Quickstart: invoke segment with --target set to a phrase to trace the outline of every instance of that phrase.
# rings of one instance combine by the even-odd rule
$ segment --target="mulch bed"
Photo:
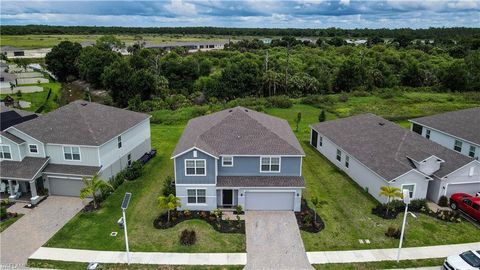
[[[238,233],[245,234],[245,221],[229,220],[222,220],[221,216],[217,219],[211,212],[207,211],[190,211],[186,213],[182,211],[175,211],[170,211],[170,222],[167,222],[168,217],[167,213],[162,214],[154,220],[154,227],[158,229],[166,229],[171,228],[180,223],[187,220],[198,219],[203,220],[210,224],[216,231],[223,233]]]
[[[12,218],[14,218],[18,216],[18,213],[13,213],[7,212],[7,213],[4,217],[0,217],[0,222],[3,222],[8,220]]]
[[[460,215],[458,211],[452,210],[440,210],[440,209],[435,212],[431,210],[427,207],[417,208],[413,208],[409,207],[409,211],[413,212],[422,213],[429,216],[436,218],[443,221],[450,222],[460,222]],[[398,214],[404,212],[404,207],[396,207],[392,208],[387,212],[385,205],[380,204],[372,209],[372,214],[376,215],[384,219],[396,219]]]
[[[301,207],[301,211],[299,212],[295,212],[295,214],[299,228],[304,231],[312,233],[317,233],[324,229],[325,225],[323,221],[319,215],[315,213],[314,209],[309,208],[305,200],[303,199],[302,198]],[[315,215],[316,217],[316,223],[315,220]]]

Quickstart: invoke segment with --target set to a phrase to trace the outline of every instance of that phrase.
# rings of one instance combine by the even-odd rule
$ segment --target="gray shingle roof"
[[[33,180],[37,174],[41,169],[45,167],[49,160],[49,158],[44,158],[26,157],[21,161],[14,161],[4,160],[0,162],[0,168],[1,166],[0,174],[0,178],[5,179],[10,179],[14,180],[16,179]]]
[[[304,177],[298,176],[218,176],[217,181],[217,187],[305,187]]]
[[[445,132],[457,137],[467,140],[476,144],[480,145],[480,107],[450,112],[435,115],[412,119],[411,121]]]
[[[25,142],[24,140],[14,135],[4,131],[1,131],[0,134],[10,140],[18,144],[21,144]]]
[[[69,144],[98,146],[117,136],[132,127],[148,118],[148,115],[91,102],[81,100],[77,100],[56,110],[32,120],[15,125],[14,127],[23,132],[45,143]]]
[[[264,114],[241,107],[236,107],[208,115],[191,119],[188,123],[174,151],[173,157],[193,147],[199,148],[215,156],[224,155],[304,155],[304,152],[286,120]]]
[[[434,175],[438,177],[443,177],[473,160],[454,151],[446,148],[427,139],[407,129],[373,114],[365,114],[321,123],[312,125],[312,128],[330,140],[365,165],[388,181],[392,180],[414,168],[409,159],[421,161],[433,155],[445,161]]]
[[[92,176],[99,172],[101,168],[102,167],[92,166],[79,166],[75,165],[53,164],[48,164],[44,170],[43,171],[44,173],[51,174],[62,174],[71,175],[88,176]]]

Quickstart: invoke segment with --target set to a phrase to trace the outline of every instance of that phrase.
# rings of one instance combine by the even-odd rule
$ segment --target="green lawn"
[[[0,233],[7,229],[7,228],[23,216],[23,214],[18,214],[17,217],[13,218],[11,218],[7,220],[0,222]]]
[[[23,86],[40,86],[44,89],[42,92],[28,93],[22,93],[20,99],[15,93],[10,95],[15,99],[31,102],[31,106],[29,108],[25,108],[25,110],[30,111],[35,111],[44,103],[46,99],[48,94],[49,88],[53,90],[47,102],[46,103],[42,113],[51,111],[59,107],[57,100],[60,94],[61,84],[57,82],[49,82],[51,83],[32,84],[20,85]],[[7,95],[3,93],[0,97],[2,99]]]
[[[96,269],[103,270],[109,269],[116,270],[122,270],[126,269],[131,270],[238,270],[243,269],[243,266],[186,266],[164,265],[157,265],[133,264],[129,265],[123,264],[102,264]],[[47,268],[58,269],[79,270],[83,270],[87,268],[88,263],[57,261],[29,259],[27,266],[34,268]]]
[[[161,126],[152,124],[151,128],[152,138],[152,147],[158,150],[157,156],[146,165],[143,176],[132,182],[126,182],[120,187],[103,203],[103,207],[100,211],[93,213],[80,213],[75,217],[52,238],[45,246],[58,247],[103,250],[124,250],[124,241],[123,230],[119,229],[116,222],[121,216],[120,205],[125,192],[132,192],[132,199],[127,214],[130,247],[130,251],[198,252],[245,252],[245,236],[240,234],[226,234],[215,231],[208,223],[198,220],[192,220],[181,223],[171,229],[161,230],[153,228],[153,221],[161,213],[156,204],[156,198],[161,195],[163,179],[168,175],[173,175],[173,162],[170,157],[176,143],[183,130],[184,126]],[[180,245],[178,240],[180,232],[185,228],[194,229],[197,233],[197,244],[187,247]],[[108,236],[113,231],[118,231],[117,237]]]
[[[156,198],[161,193],[163,177],[172,174],[173,164],[170,155],[185,125],[162,125],[152,124],[152,144],[158,151],[157,157],[147,164],[144,175],[136,181],[126,183],[104,202],[104,207],[97,213],[80,213],[55,235],[46,245],[52,247],[74,248],[104,250],[124,250],[123,233],[118,229],[116,222],[121,215],[120,204],[125,191],[133,192],[133,199],[127,215],[131,250],[136,251],[205,252],[245,252],[245,242],[244,235],[217,233],[207,223],[200,221],[191,221],[182,223],[168,230],[158,230],[153,228],[152,222],[160,212],[156,206]],[[291,109],[266,109],[266,112],[288,120],[295,131],[294,120],[298,111],[302,113],[302,120],[297,135],[307,155],[303,163],[303,174],[306,180],[306,188],[304,195],[308,200],[316,195],[324,203],[317,210],[327,226],[322,232],[315,234],[302,232],[302,237],[307,251],[322,250],[339,250],[377,248],[389,248],[398,246],[398,240],[385,237],[384,233],[388,226],[400,226],[402,215],[393,220],[386,221],[370,213],[376,202],[350,179],[340,172],[308,144],[309,134],[308,124],[317,122],[320,109],[309,105],[296,104]],[[417,220],[409,219],[406,236],[405,246],[421,246],[480,241],[480,235],[475,227],[469,223],[446,223],[419,213]],[[467,102],[463,96],[451,94],[430,94],[429,98],[424,97],[424,102],[419,101],[413,106],[428,108],[427,112],[438,109],[434,104],[443,100],[452,100],[439,107],[449,111],[461,107],[473,106],[473,102]],[[191,247],[183,247],[178,244],[178,234],[184,228],[196,228],[199,243]],[[364,97],[352,97],[347,102],[333,105],[348,110],[361,104]],[[393,103],[386,111],[379,111],[379,115],[389,115],[391,110],[401,112],[403,107],[407,111],[409,106],[401,102]],[[327,113],[327,120],[337,117],[337,111],[330,111],[331,107]],[[371,245],[359,244],[358,239],[370,239]],[[119,231],[119,235],[114,238],[109,236],[111,231]],[[407,93],[412,96],[422,96],[425,94]],[[372,107],[389,100],[377,101]],[[405,121],[399,117],[403,126],[407,127]]]
[[[415,268],[419,267],[442,266],[444,259],[427,259],[425,260],[407,260],[398,262],[394,261],[371,262],[365,263],[353,263],[317,265],[313,265],[315,269],[322,270],[369,270],[386,269]]]

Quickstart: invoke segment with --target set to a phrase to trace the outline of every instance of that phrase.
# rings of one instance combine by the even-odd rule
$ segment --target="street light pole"
[[[397,254],[397,263],[398,263],[400,259],[400,255],[403,242],[405,228],[407,216],[408,214],[408,206],[410,202],[410,194],[409,190],[405,189],[403,191],[403,200],[405,204],[405,212],[404,214],[402,228],[401,233],[399,246]]]
[[[127,262],[129,266],[130,264],[130,256],[129,252],[128,235],[127,230],[126,213],[125,213],[129,203],[132,194],[128,192],[126,192],[123,200],[121,208],[122,208],[124,233],[125,235],[125,242],[126,248]]]

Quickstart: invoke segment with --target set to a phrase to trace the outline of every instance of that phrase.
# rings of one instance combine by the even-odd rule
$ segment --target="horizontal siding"
[[[200,151],[197,150],[192,150],[188,152],[175,158],[175,176],[177,184],[216,184],[216,169],[215,167],[216,159]],[[206,176],[185,176],[185,159],[203,159],[206,161]],[[194,151],[198,152],[197,153],[197,157],[192,156]]]
[[[221,163],[221,157],[218,162],[218,175],[221,176],[301,176],[301,157],[281,157],[281,166],[280,173],[266,173],[260,172],[260,156],[256,157],[234,156],[233,161],[233,167],[223,167]]]

